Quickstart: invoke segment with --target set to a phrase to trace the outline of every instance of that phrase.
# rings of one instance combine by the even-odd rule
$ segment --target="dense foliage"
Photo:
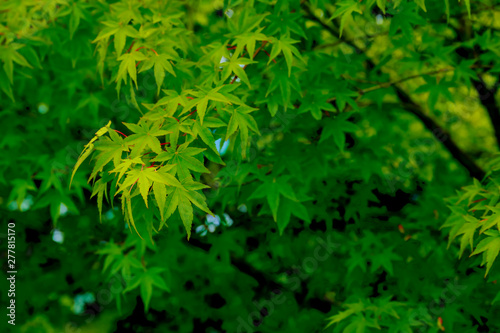
[[[500,247],[500,105],[497,99],[500,77],[500,3],[493,0],[470,1],[440,0],[185,1],[11,0],[0,2],[0,150],[0,204],[3,281],[8,275],[7,224],[16,224],[16,325],[1,321],[6,332],[323,332],[481,332],[500,332],[500,265],[496,262]],[[9,296],[2,292],[2,304],[9,304]]]

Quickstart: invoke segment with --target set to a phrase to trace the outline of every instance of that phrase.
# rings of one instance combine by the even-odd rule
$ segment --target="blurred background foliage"
[[[352,332],[500,332],[498,279],[500,272],[493,249],[482,247],[480,241],[497,242],[495,209],[498,199],[497,161],[500,115],[496,99],[500,74],[499,3],[495,1],[354,0],[334,1],[65,1],[16,1],[0,2],[0,150],[0,202],[3,281],[6,273],[6,223],[16,221],[17,307],[15,328],[2,321],[5,332],[316,332]],[[135,28],[157,25],[163,35],[126,37],[121,52],[132,49],[133,43],[157,43],[166,54],[176,49],[175,76],[166,73],[162,88],[180,91],[220,80],[220,64],[246,22],[266,13],[261,22],[249,29],[275,39],[293,38],[301,59],[294,53],[291,62],[282,54],[270,61],[274,41],[245,70],[251,86],[239,81],[234,94],[259,110],[253,113],[262,135],[252,134],[243,149],[238,135],[226,141],[226,127],[213,133],[225,166],[203,159],[210,172],[198,179],[211,187],[203,191],[214,217],[196,210],[190,241],[178,214],[174,214],[165,229],[148,241],[129,231],[118,202],[104,204],[101,224],[91,184],[86,183],[93,166],[86,160],[69,188],[69,178],[78,157],[95,132],[112,120],[113,127],[125,132],[122,122],[136,123],[161,96],[151,70],[137,75],[137,89],[127,77],[117,94],[118,52],[115,40],[94,41],[106,28],[102,22],[112,18]],[[277,179],[282,188],[276,223],[268,198]],[[157,224],[157,216],[144,209],[144,221]],[[474,238],[486,220],[490,230]],[[299,199],[295,201],[285,195],[291,187]],[[138,231],[146,233],[147,223],[138,223]],[[469,257],[469,248],[484,255]],[[461,248],[468,254],[458,259]],[[9,298],[2,292],[2,305]]]

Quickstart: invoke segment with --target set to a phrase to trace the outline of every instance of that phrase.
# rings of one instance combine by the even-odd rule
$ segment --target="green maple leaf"
[[[228,59],[229,55],[229,52],[227,48],[227,43],[215,42],[210,44],[203,48],[205,54],[201,57],[197,63],[200,66],[204,65],[211,66],[220,66],[220,62],[223,57]]]
[[[122,153],[129,151],[129,147],[124,141],[115,131],[111,130],[112,131],[108,131],[110,137],[101,136],[94,146],[95,150],[101,152],[95,158],[96,161],[93,170],[89,179],[93,179],[104,167],[106,165],[110,162],[113,161],[115,168],[120,164]]]
[[[16,63],[24,67],[33,68],[28,62],[17,50],[23,47],[24,45],[16,43],[12,43],[7,46],[9,47],[4,47],[0,48],[0,59],[4,62],[3,67],[6,74],[11,84],[13,83],[13,79],[14,63]]]
[[[280,195],[281,195],[297,203],[297,199],[295,193],[291,187],[288,183],[289,176],[284,176],[277,178],[271,177],[269,176],[264,178],[261,185],[250,195],[249,200],[251,199],[266,198],[272,213],[274,221],[277,222],[278,214],[278,208],[280,204]],[[281,227],[284,229],[285,225]],[[305,215],[304,213],[299,215]]]
[[[249,129],[254,132],[260,135],[257,124],[255,120],[249,113],[258,110],[245,105],[242,105],[237,108],[232,110],[232,114],[228,126],[225,140],[227,141],[229,137],[239,128],[242,145],[242,154],[245,159],[246,156],[246,151],[248,143]]]
[[[373,255],[371,262],[372,262],[371,269],[371,273],[375,272],[378,268],[382,266],[386,270],[390,276],[393,276],[393,268],[392,261],[398,261],[402,260],[402,257],[393,252],[393,247],[387,247],[380,253]]]
[[[129,146],[133,145],[134,146],[131,151],[130,158],[134,158],[138,156],[143,152],[146,147],[148,147],[154,152],[158,154],[162,153],[161,144],[157,137],[158,136],[166,135],[171,132],[161,129],[161,122],[149,122],[142,119],[138,124],[122,123],[129,128],[134,134],[130,135],[124,140]]]
[[[442,80],[438,83],[435,77],[424,76],[423,78],[427,83],[421,86],[415,90],[415,93],[429,92],[428,103],[430,109],[433,109],[438,101],[440,95],[444,96],[447,100],[451,101],[455,100],[449,90],[451,88],[456,87],[456,84],[450,81],[448,82]]]
[[[152,106],[148,104],[142,104],[151,110],[154,110],[161,107],[166,107],[166,113],[162,117],[166,116],[169,117],[173,116],[178,109],[179,105],[183,106],[189,103],[187,96],[194,91],[189,89],[183,90],[180,94],[173,90],[166,90],[164,89],[162,90],[167,96],[162,97],[158,102]]]
[[[400,307],[402,307],[406,305],[405,303],[397,302],[392,302],[393,295],[389,295],[389,296],[377,300],[376,304],[373,308],[375,316],[376,317],[386,314],[396,318],[400,320],[400,318],[395,308]]]
[[[162,97],[154,106],[155,108],[160,106],[164,106],[167,105],[167,109],[170,113],[171,109],[172,109],[176,110],[179,104],[183,105],[187,104],[187,95],[193,91],[191,90],[184,90],[179,94],[177,91],[164,89],[162,90],[167,96]]]
[[[471,11],[470,0],[464,0],[464,1],[466,5],[467,10],[469,18],[470,20],[471,16]]]
[[[386,4],[387,0],[376,0],[377,5],[384,15],[386,14]]]
[[[174,164],[176,168],[176,172],[181,180],[191,176],[190,170],[191,171],[202,173],[210,173],[210,171],[204,166],[202,162],[194,157],[199,154],[206,150],[205,148],[198,148],[188,147],[189,142],[181,145],[176,149],[173,147],[168,147],[165,152],[163,152],[153,159],[153,161],[158,162],[163,162],[168,161],[169,164]]]
[[[116,258],[116,259],[111,267],[109,276],[112,276],[118,272],[119,272],[119,270],[123,277],[124,276],[131,276],[131,268],[140,269],[143,267],[141,263],[138,259],[131,255],[121,255]]]
[[[194,135],[191,128],[193,122],[191,118],[186,117],[179,120],[180,121],[168,119],[166,124],[164,125],[164,129],[172,133],[169,136],[170,138],[169,142],[171,147],[176,147],[178,143],[180,132],[187,134]]]
[[[201,125],[199,121],[194,121],[193,128],[193,133],[195,137],[199,136],[205,144],[207,144],[214,152],[218,154],[218,152],[215,143],[215,139],[212,133],[209,128]],[[206,122],[205,125],[207,125]]]
[[[96,38],[92,43],[95,43],[101,40],[106,39],[113,35],[114,35],[114,46],[118,58],[120,56],[124,47],[126,43],[126,37],[137,38],[139,33],[130,25],[126,24],[116,21],[106,21],[102,23],[107,26],[103,29],[102,29]]]
[[[190,89],[183,90],[180,94],[175,90],[171,90],[161,89],[167,96],[162,97],[156,104],[150,104],[142,103],[146,108],[150,110],[145,116],[149,119],[153,119],[155,120],[162,119],[166,117],[172,117],[177,110],[179,105],[183,106],[190,102],[186,97],[194,91]],[[153,117],[157,117],[156,119]]]
[[[107,183],[102,180],[104,179],[99,179],[94,183],[93,187],[93,191],[91,197],[91,198],[95,196],[97,194],[98,209],[99,213],[100,221],[102,221],[102,211],[103,199],[105,195],[107,198]]]
[[[269,68],[270,72],[272,78],[265,96],[265,100],[272,116],[276,116],[275,115],[278,109],[271,106],[273,102],[273,98],[280,98],[286,112],[291,99],[292,88],[300,94],[301,92],[301,87],[296,75],[293,75],[290,77],[287,76],[286,72],[279,70],[272,70],[276,67],[281,67],[280,63],[277,64],[275,64]],[[276,90],[279,86],[281,92],[274,95],[269,96],[269,94]]]
[[[11,201],[11,200],[15,200],[19,209],[20,209],[22,203],[25,199],[28,190],[35,191],[36,191],[37,187],[31,179],[25,180],[27,179],[17,179],[17,178],[10,181],[12,188],[11,192],[10,192],[8,200]]]
[[[476,72],[472,69],[471,70],[471,66],[473,66],[476,61],[475,59],[470,59],[472,60],[462,60],[459,65],[455,67],[454,73],[454,77],[453,75],[454,80],[458,80],[462,79],[464,83],[465,83],[467,87],[470,87],[471,83],[471,79],[478,80],[478,77]]]
[[[343,333],[360,333],[367,332],[369,327],[370,328],[375,328],[379,330],[381,329],[376,321],[377,320],[372,318],[368,319],[363,316],[364,315],[356,314],[358,315],[354,316],[354,320],[343,330]]]
[[[481,234],[485,231],[496,225],[498,230],[500,231],[500,209],[495,207],[486,206],[486,208],[487,208],[493,212],[493,214],[487,217],[486,221],[482,224],[479,234]]]
[[[123,191],[121,197],[122,205],[122,211],[124,215],[124,218],[128,225],[131,232],[131,225],[142,240],[142,237],[138,231],[136,227],[135,222],[133,217],[132,208],[131,196],[129,191]],[[132,183],[131,187],[134,184]]]
[[[79,110],[87,108],[94,117],[96,119],[98,119],[98,114],[100,106],[105,107],[110,107],[109,102],[101,91],[97,93],[90,93],[82,97],[75,110]]]
[[[79,214],[79,212],[77,208],[69,196],[58,192],[54,189],[49,189],[46,193],[41,199],[37,199],[37,202],[32,207],[33,210],[49,206],[50,208],[50,215],[52,219],[55,227],[61,214],[60,204],[63,203],[67,207],[69,211]],[[14,193],[19,191],[21,189],[18,186],[22,184],[17,181],[21,181],[18,178],[11,182],[18,188],[16,188]]]
[[[71,7],[71,12],[69,22],[69,26],[70,39],[72,39],[74,35],[74,34],[78,27],[82,18],[88,21],[89,13],[86,9],[90,7],[88,6],[90,5],[79,2],[77,3],[73,3]]]
[[[298,218],[306,221],[310,224],[310,218],[307,210],[304,205],[297,201],[289,199],[285,197],[280,199],[279,206],[277,213],[277,222],[280,235],[282,235],[284,230],[288,224],[290,220],[292,214]]]
[[[288,75],[290,78],[292,69],[294,56],[305,64],[305,61],[302,56],[298,50],[293,44],[297,43],[299,41],[294,40],[287,36],[283,36],[279,39],[271,38],[271,42],[273,46],[270,53],[268,64],[282,52],[285,58],[288,68]]]
[[[483,190],[481,183],[476,179],[474,177],[473,181],[473,185],[469,185],[462,188],[462,189],[464,193],[460,197],[456,204],[457,205],[461,202],[466,199],[468,199],[468,206],[470,206],[475,197],[480,194]]]
[[[358,106],[353,98],[358,96],[358,93],[350,89],[349,84],[345,81],[337,81],[332,84],[332,86],[334,98],[327,101],[335,100],[337,107],[340,112],[343,112],[348,103],[354,110],[358,110]]]
[[[348,309],[328,318],[329,322],[325,329],[334,324],[340,322],[354,314],[363,312],[365,310],[365,306],[361,300],[357,303],[346,304],[343,306],[348,308]]]
[[[165,222],[166,218],[164,214],[167,195],[170,192],[172,192],[170,187],[167,189],[166,185],[160,182],[153,182],[153,193],[160,212],[161,222],[162,225]]]
[[[411,40],[413,33],[413,25],[424,24],[427,22],[417,13],[417,4],[413,3],[405,3],[400,6],[396,9],[390,10],[389,13],[394,16],[391,19],[389,33],[390,36],[394,36],[400,28],[403,34],[403,35],[407,40]]]
[[[211,131],[208,127],[207,121],[204,122],[207,127],[201,126],[200,122],[196,120],[193,125],[192,132],[195,139],[198,135],[201,139],[210,149],[205,152],[205,156],[211,160],[219,164],[225,165],[225,164],[220,157],[219,151],[218,151],[215,143],[215,139]]]
[[[356,132],[359,128],[358,126],[351,122],[347,121],[350,115],[349,113],[344,113],[337,116],[333,119],[329,119],[326,125],[323,129],[319,142],[324,142],[327,138],[332,137],[335,143],[339,149],[343,152],[345,145],[345,133],[352,133]]]
[[[131,189],[135,183],[137,183],[141,195],[147,207],[148,207],[148,197],[149,191],[154,182],[170,186],[177,187],[182,187],[179,181],[172,175],[167,172],[175,166],[169,165],[157,168],[159,169],[149,167],[151,168],[132,169],[127,172],[127,176],[124,181],[120,186],[116,194],[117,194],[127,189]]]
[[[38,189],[38,195],[42,194],[50,188],[53,187],[57,189],[60,193],[64,192],[61,181],[62,179],[55,173],[53,168],[46,168],[41,172],[36,175],[35,179],[43,180],[39,188]]]
[[[472,251],[473,247],[473,237],[477,228],[480,226],[477,219],[469,215],[463,217],[468,222],[464,224],[458,229],[456,233],[453,237],[454,238],[460,235],[463,235],[461,239],[459,255],[460,259],[468,243]]]
[[[111,8],[120,23],[126,24],[133,20],[134,23],[141,24],[143,20],[140,9],[141,5],[139,2],[135,2],[131,1],[132,2],[118,2],[113,4]]]
[[[238,53],[236,53],[226,61],[221,64],[223,68],[221,75],[221,80],[224,81],[228,78],[233,74],[239,77],[251,90],[251,85],[243,67],[253,63],[258,63],[248,58],[238,57]]]
[[[378,204],[379,200],[372,191],[373,189],[370,185],[354,184],[353,188],[357,191],[350,197],[350,203],[345,209],[344,219],[348,220],[351,218],[356,222],[360,221],[363,217],[364,213],[369,211],[370,201]]]
[[[472,256],[480,253],[485,252],[484,260],[482,266],[486,261],[486,270],[485,277],[486,277],[494,262],[500,251],[500,235],[498,231],[493,230],[489,230],[484,233],[491,237],[485,238],[478,244],[476,248],[470,256]]]
[[[170,292],[170,287],[166,284],[164,279],[159,275],[167,270],[161,267],[154,267],[146,270],[141,274],[133,278],[127,287],[123,292],[124,294],[140,286],[140,293],[145,305],[145,311],[147,314],[149,307],[150,301],[152,297],[153,291],[153,287],[156,287],[165,291]]]
[[[106,21],[102,22],[102,23],[107,26],[101,30],[100,31],[98,35],[91,43],[95,43],[104,39],[108,38],[113,35],[118,31],[120,27],[119,22],[113,21]]]
[[[71,188],[71,184],[74,176],[77,170],[81,164],[94,150],[94,145],[93,143],[100,137],[106,133],[107,133],[111,125],[111,121],[109,121],[107,125],[101,128],[96,132],[94,137],[91,139],[89,143],[85,145],[83,150],[80,154],[74,167],[73,170],[70,181],[69,187]]]
[[[320,93],[314,91],[310,91],[303,100],[298,111],[300,115],[300,113],[304,113],[310,111],[312,115],[316,120],[320,120],[322,118],[323,110],[335,112],[336,110],[331,104],[327,102],[325,97]]]
[[[278,14],[274,14],[265,19],[270,22],[269,26],[267,28],[266,32],[270,35],[274,35],[279,30],[282,35],[288,35],[292,32],[306,39],[308,39],[304,31],[300,25],[296,22],[302,18],[301,14],[297,12],[293,13],[284,11],[280,11]]]
[[[362,14],[359,2],[355,0],[344,0],[337,3],[336,6],[338,6],[330,19],[331,20],[341,16],[340,23],[340,38],[342,35],[343,30],[348,19],[352,19],[352,13],[355,12]]]
[[[207,206],[204,196],[196,191],[204,188],[208,188],[208,186],[202,184],[194,181],[188,177],[181,182],[182,187],[176,187],[169,193],[165,203],[166,211],[164,214],[165,219],[172,215],[175,211],[177,209],[185,227],[187,232],[187,239],[189,240],[191,234],[191,230],[193,218],[193,204],[203,211],[209,214],[214,215]],[[162,221],[159,228],[160,230],[165,222]]]
[[[269,13],[260,14],[256,12],[255,8],[248,8],[245,10],[240,12],[238,20],[229,20],[228,23],[229,29],[236,35],[250,32],[254,29],[258,28],[259,25],[262,21]]]
[[[447,218],[445,222],[440,228],[441,229],[451,227],[449,234],[449,236],[447,248],[449,249],[453,241],[456,237],[458,231],[466,221],[463,217],[467,215],[467,211],[461,207],[457,206],[448,206],[452,210],[452,214]]]
[[[118,71],[116,80],[117,84],[118,95],[120,90],[122,80],[127,85],[127,74],[135,84],[137,89],[137,73],[136,62],[146,60],[147,58],[145,55],[137,51],[135,51],[130,53],[126,53],[119,57],[118,60],[121,61]]]
[[[106,256],[106,258],[104,262],[102,272],[105,272],[109,266],[121,256],[123,255],[122,252],[122,248],[117,245],[117,244],[113,242],[112,238],[109,243],[108,241],[103,248],[96,251],[97,254]]]
[[[182,110],[181,114],[183,114],[191,109],[196,106],[197,113],[200,119],[200,122],[203,126],[203,120],[208,106],[208,102],[211,101],[222,102],[227,104],[231,104],[234,102],[234,98],[230,98],[229,94],[226,92],[223,93],[219,92],[225,86],[219,86],[208,91],[204,89],[200,89],[200,91],[193,91],[189,93],[196,97],[186,104]]]
[[[15,102],[15,99],[13,93],[12,87],[6,74],[5,71],[0,71],[0,89],[10,98],[12,102]]]
[[[269,37],[261,33],[260,32],[264,29],[260,27],[257,31],[253,32],[249,32],[237,35],[234,40],[233,45],[237,45],[233,56],[239,56],[242,52],[245,47],[246,47],[249,56],[252,61],[255,51],[256,41],[266,41]]]
[[[171,57],[166,54],[162,54],[160,55],[156,54],[147,60],[143,62],[143,64],[139,72],[140,73],[144,71],[148,70],[154,66],[154,73],[155,79],[157,86],[157,94],[159,94],[162,85],[165,77],[165,70],[171,74],[176,78],[176,74],[170,61]]]
[[[141,158],[142,157],[136,157],[132,159],[129,158],[121,160],[121,161],[114,169],[109,172],[114,173],[118,173],[118,176],[117,181],[119,181],[126,172],[129,171],[134,164],[139,164],[144,165],[144,163]]]

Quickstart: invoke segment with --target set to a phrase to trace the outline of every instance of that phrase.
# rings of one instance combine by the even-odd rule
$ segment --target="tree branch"
[[[433,75],[452,71],[456,68],[450,67],[446,67],[438,70],[434,70],[418,74],[413,75],[403,78],[390,82],[381,83],[374,86],[363,89],[358,90],[358,93],[363,94],[373,91],[381,89],[390,87],[400,83],[427,75]],[[327,102],[332,102],[336,100],[335,96],[334,98],[327,99]]]
[[[410,96],[405,92],[402,89],[396,88],[396,92],[404,108],[416,116],[435,137],[439,141],[443,144],[453,157],[467,169],[472,177],[482,180],[485,176],[485,172],[468,156],[462,151],[452,139],[449,133],[424,112],[422,108],[412,100]]]
[[[500,147],[500,107],[496,101],[495,96],[498,89],[498,81],[492,89],[489,89],[481,76],[478,75],[479,80],[471,79],[471,81],[479,96],[480,101],[487,111],[493,127],[497,145]]]
[[[398,85],[399,81],[395,81],[391,85],[395,90],[397,96],[405,109],[415,115],[434,136],[438,139],[457,161],[467,169],[472,177],[480,179],[484,178],[485,172],[466,154],[461,150],[451,138],[450,134],[431,118],[432,117],[427,116],[421,106],[411,99],[411,97]],[[308,5],[304,4],[303,8],[310,19],[316,22],[335,36],[339,36],[339,31],[334,27],[327,24],[313,13]],[[367,54],[366,51],[357,46],[354,41],[346,37],[346,32],[344,31],[343,37],[338,39],[344,40],[346,44],[353,48],[357,52]],[[373,60],[367,57],[366,62],[368,69],[374,70],[377,67]]]

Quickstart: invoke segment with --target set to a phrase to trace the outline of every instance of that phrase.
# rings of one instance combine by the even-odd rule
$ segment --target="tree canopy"
[[[15,326],[4,318],[1,326],[12,332],[355,332],[499,332],[500,265],[495,262],[500,251],[500,105],[497,98],[500,81],[500,2],[492,0],[466,0],[214,1],[190,0],[46,1],[10,0],[0,3],[0,152],[0,208],[4,282],[16,267],[16,296],[1,292],[2,305],[16,300]]]

